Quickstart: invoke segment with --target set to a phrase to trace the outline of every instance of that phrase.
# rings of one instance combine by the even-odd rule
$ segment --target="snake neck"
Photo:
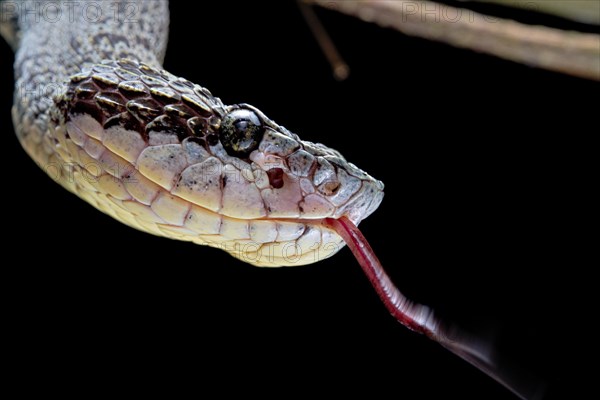
[[[164,57],[168,36],[169,13],[166,1],[86,1],[75,2],[37,1],[1,2],[4,23],[1,30],[6,39],[16,50],[15,66],[15,85],[13,117],[16,132],[24,148],[38,164],[48,163],[53,153],[44,147],[54,111],[54,99],[65,93],[69,76],[78,73],[81,69],[104,60],[127,58],[160,68]]]

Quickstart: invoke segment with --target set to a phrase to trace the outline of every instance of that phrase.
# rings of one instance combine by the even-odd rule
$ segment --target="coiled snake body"
[[[130,226],[154,234],[218,247],[249,263],[263,266],[302,265],[330,256],[342,247],[343,241],[336,233],[320,224],[322,219],[346,216],[356,225],[377,208],[383,196],[383,184],[345,160],[338,152],[320,144],[308,143],[272,121],[254,107],[244,104],[227,106],[206,89],[161,69],[168,36],[168,5],[166,1],[76,2],[50,2],[26,1],[21,3],[3,3],[14,18],[3,23],[2,32],[16,50],[16,83],[13,117],[16,132],[25,150],[46,172],[63,186],[102,211]]]

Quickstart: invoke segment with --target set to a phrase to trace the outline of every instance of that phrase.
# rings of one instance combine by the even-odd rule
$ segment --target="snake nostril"
[[[268,169],[267,173],[269,180],[270,183],[273,188],[278,189],[282,188],[284,184],[283,175],[283,170],[280,168],[273,168],[269,170]]]

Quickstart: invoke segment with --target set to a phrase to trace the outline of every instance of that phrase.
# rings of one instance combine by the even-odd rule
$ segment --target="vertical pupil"
[[[240,119],[234,123],[235,128],[237,131],[244,132],[248,129],[249,123],[248,121],[244,119]]]

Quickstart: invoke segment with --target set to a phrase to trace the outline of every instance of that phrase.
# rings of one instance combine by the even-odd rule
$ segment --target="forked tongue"
[[[346,216],[338,219],[326,218],[321,222],[324,226],[335,231],[338,235],[342,237],[356,258],[377,293],[390,313],[402,324],[414,331],[424,334],[444,347],[473,365],[504,386],[520,398],[530,400],[543,398],[545,384],[535,377],[520,368],[505,360],[500,360],[499,354],[493,352],[493,340],[481,340],[465,332],[455,325],[446,323],[436,316],[431,308],[411,301],[402,294],[388,276],[374,252],[365,238],[357,227]]]

